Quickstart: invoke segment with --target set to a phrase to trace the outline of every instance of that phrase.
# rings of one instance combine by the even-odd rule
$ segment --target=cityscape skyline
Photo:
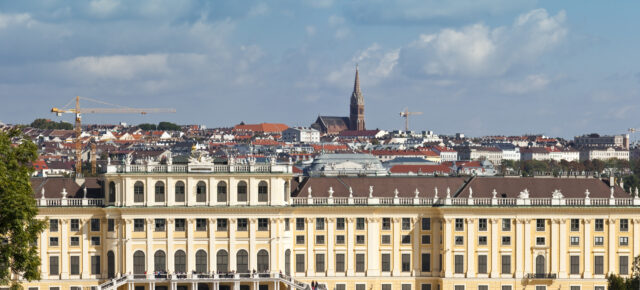
[[[294,126],[310,126],[319,115],[347,115],[355,64],[360,66],[362,92],[365,96],[367,128],[403,129],[404,120],[397,114],[406,107],[425,114],[412,117],[410,124],[412,130],[431,130],[441,134],[464,133],[471,136],[535,134],[568,137],[590,133],[619,134],[640,126],[633,118],[640,110],[634,101],[639,98],[640,73],[632,66],[640,40],[632,36],[634,3],[610,5],[594,3],[531,1],[516,4],[490,0],[473,5],[429,2],[367,6],[359,2],[345,4],[329,1],[274,4],[256,1],[249,5],[226,2],[211,4],[197,2],[163,3],[144,1],[136,4],[103,0],[84,3],[0,3],[0,41],[15,44],[0,48],[0,74],[3,80],[0,96],[6,103],[0,110],[0,121],[7,123],[28,123],[39,117],[72,122],[71,116],[57,118],[48,112],[51,107],[62,106],[76,94],[130,107],[176,107],[177,115],[94,115],[85,117],[85,123],[155,123],[159,121],[229,127],[239,123],[279,122]],[[612,11],[615,16],[598,17]]]

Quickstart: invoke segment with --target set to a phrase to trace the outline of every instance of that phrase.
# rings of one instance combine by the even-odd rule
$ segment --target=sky
[[[50,113],[51,107],[63,107],[77,95],[115,105],[137,108],[176,108],[174,114],[127,115],[83,114],[83,123],[135,123],[167,121],[183,124],[202,124],[208,127],[228,127],[239,123],[278,122],[293,126],[309,126],[320,115],[347,116],[356,64],[359,68],[368,129],[399,130],[405,126],[399,114],[404,108],[424,114],[410,117],[410,130],[430,130],[440,134],[464,133],[469,136],[538,134],[567,137],[588,133],[625,134],[628,128],[640,128],[640,41],[639,1],[387,0],[177,1],[171,0],[14,1],[0,0],[0,121],[7,123],[29,123],[37,117],[73,122],[73,115],[58,117]],[[110,107],[104,104],[81,101],[81,107]]]

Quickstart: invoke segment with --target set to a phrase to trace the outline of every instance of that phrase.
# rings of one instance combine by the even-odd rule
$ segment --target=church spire
[[[356,64],[355,80],[354,83],[354,93],[360,93],[359,73],[358,68],[358,64]]]
[[[355,79],[354,84],[354,88],[353,92],[351,96],[350,113],[350,119],[349,117],[350,125],[350,130],[365,130],[364,109],[364,98],[362,93],[360,89],[359,74],[358,65],[356,65]]]

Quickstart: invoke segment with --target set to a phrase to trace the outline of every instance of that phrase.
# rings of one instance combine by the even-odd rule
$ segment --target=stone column
[[[635,218],[632,220],[633,224],[633,237],[631,242],[633,246],[633,250],[632,257],[637,257],[640,253],[640,218]]]
[[[48,231],[46,228],[40,235],[40,246],[39,248],[41,260],[40,270],[42,279],[46,279],[49,275],[48,262],[49,262],[47,253],[48,251]]]
[[[277,271],[284,268],[279,267],[277,261],[283,259],[284,255],[280,253],[278,245],[281,244],[281,235],[278,235],[278,232],[284,218],[277,217],[279,218],[269,218],[269,230],[270,234],[269,243],[270,248],[269,255],[269,268],[270,272],[279,272]],[[281,248],[285,245],[281,245],[280,249]]]
[[[334,259],[335,255],[334,250],[335,236],[334,238],[335,222],[335,218],[330,216],[327,220],[327,237],[326,241],[327,247],[327,259],[326,257],[327,265],[327,276],[335,276],[335,265]]]
[[[615,237],[616,229],[616,220],[612,218],[613,219],[609,219],[608,228],[609,235],[608,242],[608,250],[609,266],[608,273],[615,273],[617,268],[615,263],[616,259],[616,254],[615,247],[617,243],[617,241]],[[633,257],[630,258],[633,259]]]
[[[355,218],[350,217],[346,219],[347,223],[347,251],[346,256],[347,276],[350,277],[354,276],[355,257],[354,253],[355,235]]]
[[[195,219],[193,218],[189,218],[186,220],[187,224],[187,249],[186,253],[187,259],[187,271],[188,273],[194,270],[195,270],[195,251],[193,246],[194,242],[195,224]]]
[[[126,267],[123,271],[124,274],[129,273],[133,274],[133,261],[132,242],[133,220],[131,219],[126,219],[125,222],[126,241],[125,247],[125,251],[122,256],[125,258]]]
[[[476,277],[475,260],[475,233],[474,218],[466,218],[467,228],[467,267],[466,276],[467,278],[472,277]]]
[[[500,240],[498,236],[498,226],[501,219],[495,218],[490,218],[489,221],[491,225],[491,251],[490,255],[491,259],[491,266],[490,277],[495,278],[499,277],[500,272],[498,268],[498,259],[500,255],[498,248],[499,243],[500,245]]]
[[[380,243],[379,238],[380,240],[379,230],[380,232],[379,222],[380,218],[376,217],[368,217],[367,220],[367,270],[366,269],[367,276],[380,276],[380,262],[379,264],[380,254],[379,247]]]
[[[307,235],[308,239],[307,240],[307,259],[306,276],[314,275],[315,271],[314,254],[315,236],[314,234],[314,223],[313,218],[305,218],[306,223]]]
[[[393,256],[392,263],[393,261],[392,274],[394,276],[398,276],[401,271],[401,254],[399,248],[401,242],[400,239],[401,218],[397,217],[392,218],[393,236]]]
[[[446,256],[444,260],[445,260],[445,277],[452,277],[453,273],[452,265],[453,263],[453,254],[452,247],[453,243],[452,230],[452,226],[453,218],[445,218],[445,224],[444,228],[445,232],[445,238],[443,241],[443,248]]]
[[[231,218],[228,220],[229,240],[228,248],[229,252],[229,271],[237,270],[236,267],[237,266],[235,248],[235,242],[236,225],[237,221],[235,218]]]
[[[61,239],[60,268],[61,279],[69,279],[69,270],[68,245],[68,219],[60,219]]]
[[[81,278],[86,279],[90,277],[90,273],[89,255],[88,250],[90,241],[89,240],[89,219],[84,218],[80,220],[82,228],[83,237],[82,238],[82,265]]]
[[[551,227],[552,227],[550,244],[551,248],[551,257],[550,261],[551,265],[551,269],[550,273],[559,273],[559,267],[558,269],[559,263],[559,227],[560,219],[555,218],[550,221],[552,222]]]
[[[257,270],[257,260],[256,239],[256,234],[258,230],[257,219],[255,218],[248,219],[249,247],[248,251],[249,253],[249,271]]]
[[[442,252],[443,246],[445,244],[440,244],[441,234],[441,225],[443,220],[436,218],[432,218],[431,230],[433,238],[432,240],[431,263],[432,276],[439,276],[443,269],[442,265],[439,265],[439,260],[440,262],[439,256]]]
[[[523,250],[524,258],[524,273],[531,273],[533,272],[532,267],[532,254],[531,239],[531,219],[525,219],[524,222],[524,252]]]
[[[559,232],[560,236],[559,247],[559,278],[567,278],[567,273],[566,269],[567,269],[566,263],[567,249],[567,230],[566,223],[567,219],[560,219]]]
[[[216,219],[214,218],[209,218],[208,221],[209,221],[208,228],[208,237],[209,235],[208,244],[208,253],[209,265],[208,269],[210,272],[216,270],[215,267],[216,266],[215,261],[216,254],[215,249],[215,235]]]
[[[150,218],[145,218],[146,226],[146,269],[147,273],[152,273],[155,269],[154,261],[153,242],[154,219]]]
[[[523,226],[524,220],[520,218],[516,220],[516,252],[515,259],[516,257],[515,264],[515,277],[519,279],[523,278],[524,254],[525,249],[524,242],[524,231]]]
[[[167,242],[166,246],[167,250],[167,271],[168,273],[172,273],[175,271],[174,266],[174,240],[173,242],[175,226],[173,218],[168,218],[166,223],[167,227]]]
[[[147,177],[145,181],[145,200],[144,205],[146,206],[150,206],[155,204],[155,182],[149,179],[151,178]]]
[[[420,223],[418,223],[419,219],[418,217],[413,217],[411,221],[412,221],[413,233],[412,242],[413,270],[412,275],[415,276],[419,275],[421,272],[421,258],[420,243],[421,245],[420,236]],[[375,257],[380,257],[380,253]],[[379,240],[377,242],[379,245]]]
[[[591,263],[591,255],[592,257],[591,246],[592,242],[591,235],[591,227],[590,229],[591,220],[587,219],[582,220],[584,227],[584,243],[583,241],[584,249],[583,255],[584,265],[584,269],[583,278],[592,278]]]

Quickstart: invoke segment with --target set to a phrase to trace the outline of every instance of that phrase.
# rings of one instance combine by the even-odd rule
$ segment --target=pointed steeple
[[[360,91],[359,72],[358,65],[356,65],[355,79],[354,84],[354,88],[351,97],[351,103],[354,104],[364,104],[364,99],[361,90]]]
[[[359,76],[358,64],[356,64],[355,80],[354,83],[354,93],[360,93],[360,89]]]
[[[354,89],[351,96],[350,105],[350,130],[365,130],[364,109],[364,98],[362,93],[360,89],[359,74],[358,66],[356,65],[355,79],[354,84]]]

